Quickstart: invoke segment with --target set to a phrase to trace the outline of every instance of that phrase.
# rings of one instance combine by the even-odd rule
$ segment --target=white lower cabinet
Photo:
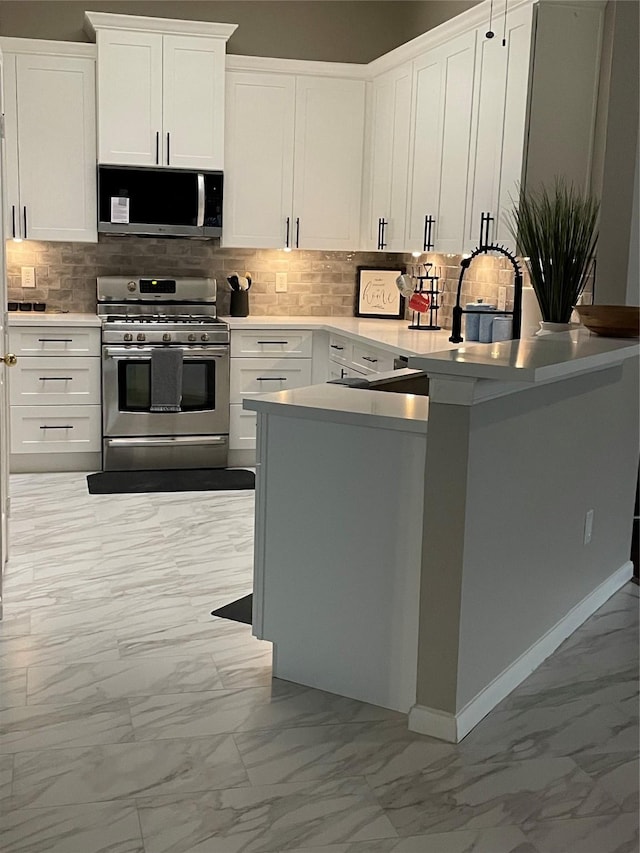
[[[18,356],[18,362],[9,375],[11,414],[11,468],[13,472],[34,471],[88,470],[100,467],[101,435],[101,379],[100,332],[98,328],[42,326],[12,327],[9,332],[10,349]]]
[[[387,351],[342,337],[331,335],[329,342],[329,379],[356,378],[390,371],[394,369],[394,355]]]
[[[231,330],[230,387],[230,430],[229,451],[248,451],[253,455],[256,445],[256,420],[255,413],[243,410],[242,405],[244,399],[266,393],[287,390],[312,384],[312,330],[263,330]],[[239,464],[250,464],[244,457]]]

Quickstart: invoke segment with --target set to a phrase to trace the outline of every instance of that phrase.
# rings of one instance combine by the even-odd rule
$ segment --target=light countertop
[[[584,329],[569,334],[540,336],[514,341],[504,341],[499,343],[460,345],[454,350],[409,358],[409,366],[424,371],[428,374],[512,382],[536,383],[557,380],[574,375],[608,367],[640,354],[640,345],[637,339],[611,338],[597,336]]]
[[[225,316],[220,317],[230,325],[231,330],[249,329],[308,329],[337,334],[345,334],[366,344],[374,344],[397,355],[424,355],[454,348],[456,345],[449,342],[450,330],[430,331],[408,330],[409,320],[384,320],[353,317],[311,316],[259,316],[240,318]]]
[[[32,312],[8,312],[8,323],[9,327],[40,326],[71,327],[101,327],[101,320],[97,314],[85,313],[74,313]]]
[[[408,394],[400,394],[364,389],[357,389],[331,384],[320,384],[312,386],[261,395],[259,398],[246,398],[243,405],[245,409],[283,416],[327,421],[337,423],[426,434],[429,402],[427,397]]]

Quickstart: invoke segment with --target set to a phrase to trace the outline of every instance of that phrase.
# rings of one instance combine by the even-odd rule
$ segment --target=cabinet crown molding
[[[2,52],[11,53],[64,56],[71,56],[96,59],[96,45],[77,42],[70,42],[38,39],[11,37],[0,37],[0,48]]]
[[[253,71],[267,73],[278,73],[300,75],[311,74],[309,75],[360,79],[369,79],[367,64],[331,62],[323,61],[290,59],[232,54],[226,54],[226,71]]]
[[[84,17],[84,30],[91,39],[95,40],[96,31],[101,29],[155,32],[162,34],[181,35],[208,36],[228,40],[237,28],[237,24],[216,23],[192,20],[183,20],[87,11]]]

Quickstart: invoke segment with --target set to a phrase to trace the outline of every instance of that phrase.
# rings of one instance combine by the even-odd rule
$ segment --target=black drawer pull
[[[330,347],[337,350],[341,351],[345,348],[344,347],[337,345],[331,344]]]
[[[72,381],[73,377],[39,377],[39,381]]]
[[[72,425],[44,425],[40,426],[41,431],[42,430],[55,429],[72,429],[75,427]]]
[[[39,337],[38,342],[73,342],[73,339],[62,339],[44,338],[40,338]]]
[[[271,345],[286,345],[290,342],[286,341],[257,341],[257,344],[262,345],[266,345],[264,344]]]
[[[256,381],[287,381],[287,377],[258,377],[257,376]]]
[[[376,363],[378,360],[377,358],[362,356],[362,359],[372,363]]]

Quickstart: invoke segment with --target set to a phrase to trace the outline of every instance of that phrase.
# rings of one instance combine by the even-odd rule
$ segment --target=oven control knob
[[[125,333],[124,336],[124,341],[132,341],[133,339],[133,335],[130,333]]]
[[[171,335],[168,333],[164,333],[162,337],[163,342],[167,342],[171,341]]]
[[[127,289],[131,292],[135,291],[136,289],[136,282],[132,281],[129,281],[127,285]]]
[[[189,342],[193,342],[196,341],[196,335],[192,333],[188,334],[187,338]]]
[[[201,336],[201,340],[204,342],[208,341],[209,340],[209,336],[207,333],[203,333]]]
[[[146,335],[143,333],[138,333],[137,336],[137,341],[145,341],[146,339]]]

